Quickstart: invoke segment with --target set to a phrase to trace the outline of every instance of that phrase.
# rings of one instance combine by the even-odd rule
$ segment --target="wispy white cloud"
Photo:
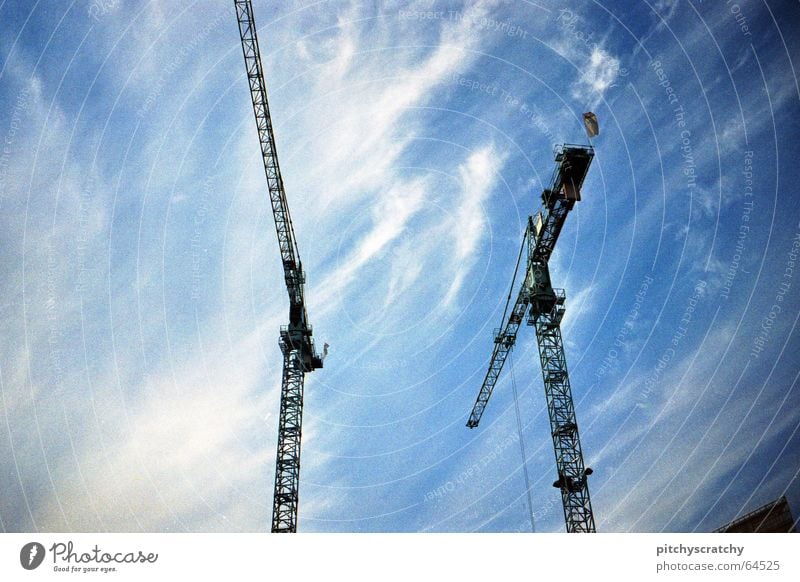
[[[67,529],[126,531],[132,530],[132,518],[143,531],[196,530],[203,524],[216,531],[241,530],[261,531],[268,518],[265,496],[254,497],[253,492],[270,488],[266,467],[271,463],[274,452],[249,440],[254,435],[274,431],[275,422],[265,421],[277,396],[277,374],[270,374],[267,391],[257,391],[264,378],[262,358],[256,355],[261,338],[249,338],[239,342],[233,355],[219,342],[209,343],[197,361],[190,361],[149,376],[141,397],[124,408],[116,408],[105,402],[98,402],[107,464],[97,464],[98,433],[81,431],[73,436],[79,455],[77,462],[82,471],[80,480],[71,459],[66,458],[53,470],[58,476],[58,496],[67,513]],[[45,530],[59,523],[58,508],[51,504],[41,510],[36,522]],[[85,501],[91,498],[95,513],[85,512]],[[238,512],[237,521],[228,521],[230,511]],[[67,415],[77,418],[75,411],[68,411]]]
[[[472,153],[466,161],[459,169],[459,178],[462,194],[460,203],[453,214],[453,220],[449,223],[451,235],[454,239],[453,263],[456,269],[444,300],[444,305],[451,305],[461,289],[465,278],[474,264],[475,254],[486,234],[487,221],[486,216],[486,204],[497,183],[499,172],[504,162],[503,156],[490,144]]]
[[[39,413],[45,441],[52,442],[68,421],[73,454],[50,467],[56,484],[51,501],[35,509],[36,525],[43,529],[246,529],[263,530],[274,453],[275,419],[272,415],[278,399],[280,356],[272,337],[284,316],[282,280],[264,247],[253,242],[256,229],[272,233],[252,130],[232,140],[232,151],[253,162],[254,174],[229,190],[237,194],[228,204],[216,193],[223,181],[215,175],[205,195],[158,170],[173,155],[173,144],[186,142],[195,130],[169,105],[176,87],[194,88],[206,65],[186,64],[186,78],[180,76],[152,97],[141,132],[171,126],[172,138],[167,142],[159,135],[136,152],[136,164],[154,169],[147,181],[148,207],[142,217],[123,217],[124,223],[140,221],[139,248],[116,259],[110,274],[104,269],[90,272],[83,302],[103,305],[97,313],[81,315],[74,288],[74,246],[55,246],[57,270],[51,270],[62,300],[59,304],[60,326],[72,335],[109,317],[119,332],[114,345],[75,345],[76,360],[101,361],[105,349],[113,350],[113,360],[90,371],[101,420],[84,425],[68,399],[63,419]],[[291,146],[280,149],[301,244],[307,239],[310,213],[299,212],[320,190],[325,192],[321,227],[332,233],[347,227],[346,210],[366,201],[370,227],[347,243],[349,250],[336,265],[320,266],[310,293],[313,316],[322,317],[333,301],[366,266],[399,247],[394,242],[417,238],[409,229],[431,194],[426,176],[404,176],[394,167],[413,142],[407,112],[428,100],[455,69],[470,65],[469,49],[481,42],[471,24],[493,3],[476,2],[464,20],[443,23],[437,47],[419,61],[420,52],[370,54],[374,41],[390,47],[397,32],[384,28],[377,40],[352,22],[358,11],[355,4],[340,14],[331,46],[335,48],[332,66],[318,66],[315,80],[300,98],[310,103],[331,97],[324,111],[311,106],[297,118],[304,126],[322,128],[336,139],[318,138],[302,157],[291,155]],[[128,224],[115,225],[112,239],[110,211],[115,182],[100,175],[94,176],[90,216],[82,217],[88,160],[96,151],[87,151],[85,156],[70,158],[64,169],[52,164],[36,176],[61,185],[58,242],[81,240],[81,251],[93,269]],[[176,249],[203,252],[204,259],[193,267],[220,311],[183,331],[163,302],[172,300],[174,278],[163,266]],[[466,220],[466,240],[456,238],[464,269],[480,238],[479,223],[471,223],[468,214],[490,192],[492,176],[484,175],[495,160],[487,149],[467,164],[460,218]],[[161,10],[147,11],[131,51],[139,57],[131,94],[136,108],[151,94],[135,80],[158,77],[163,54],[155,43],[168,25]],[[40,355],[18,350],[4,362],[4,381],[24,388],[28,368],[41,369]],[[45,151],[70,149],[56,144],[69,142],[70,121],[56,106],[51,110]],[[36,403],[17,389],[7,393],[5,412],[23,418]],[[392,294],[402,294],[421,272],[399,267],[387,276]],[[32,343],[46,344],[51,325],[45,316],[25,324]],[[181,170],[195,187],[208,175],[208,169],[179,154]],[[29,240],[47,235],[48,222],[39,205],[28,229]],[[427,258],[419,252],[440,254],[436,245],[406,245],[405,250],[422,266]],[[36,93],[29,117],[42,121],[50,108]],[[306,445],[314,445],[320,428],[312,415],[304,430]],[[47,273],[47,255],[34,261],[28,249],[29,273]],[[266,278],[270,281],[266,308],[252,298]],[[302,165],[310,188],[296,188],[294,163]],[[52,389],[35,381],[31,391],[50,397]],[[73,388],[81,372],[72,368],[64,379]],[[165,220],[160,204],[169,200],[172,222]],[[188,233],[172,232],[184,219],[192,226]],[[159,350],[161,360],[145,363],[143,355]],[[111,74],[110,84],[124,86],[127,79]],[[109,456],[98,464],[98,441]],[[310,508],[320,504],[312,492],[306,499]],[[138,331],[131,342],[124,341],[128,331]],[[262,323],[252,326],[254,308]],[[460,160],[454,160],[452,171],[458,175]],[[363,87],[363,93],[352,95],[352,87]],[[136,176],[136,189],[146,183]],[[117,499],[127,500],[122,512]]]
[[[9,440],[1,437],[0,505],[7,529],[32,528],[19,493],[23,487],[32,505],[36,528],[47,529],[265,530],[269,517],[281,357],[275,331],[286,320],[286,298],[230,5],[204,4],[181,19],[157,6],[139,7],[140,19],[124,34],[136,11],[123,3],[86,42],[95,65],[120,40],[113,62],[133,62],[132,68],[104,66],[87,113],[75,129],[72,76],[65,77],[70,96],[55,91],[56,68],[32,83],[29,110],[14,144],[3,200],[4,334],[22,339],[0,347],[4,414],[0,424],[12,438],[19,465],[9,462]],[[488,455],[513,432],[509,390],[497,392],[499,421],[464,447],[462,408],[475,396],[464,378],[487,353],[472,347],[472,332],[484,324],[466,309],[467,293],[481,293],[472,277],[485,263],[493,196],[503,185],[513,192],[531,176],[508,163],[510,149],[503,137],[525,134],[530,128],[508,127],[510,107],[467,99],[471,111],[500,132],[454,131],[454,117],[440,113],[452,105],[454,74],[478,76],[533,57],[519,37],[506,45],[481,19],[511,14],[512,6],[500,2],[468,2],[461,17],[426,22],[400,18],[394,9],[406,3],[384,4],[380,14],[352,1],[325,12],[288,8],[278,19],[258,18],[287,194],[309,279],[307,300],[317,336],[334,335],[344,345],[310,378],[304,432],[302,528],[508,528],[503,512],[521,505],[516,441],[504,444],[503,454]],[[675,361],[661,392],[634,409],[637,418],[617,432],[622,412],[633,405],[653,355],[640,335],[637,346],[646,350],[618,391],[588,394],[579,414],[599,486],[593,490],[608,528],[655,528],[685,501],[694,516],[705,489],[747,455],[747,439],[738,439],[715,464],[731,425],[710,425],[734,378],[726,366],[707,390],[701,386],[721,360],[730,325],[720,325],[693,366],[689,357]],[[569,292],[565,340],[597,325],[610,286],[635,260],[620,262],[620,242],[636,241],[633,258],[641,259],[664,208],[670,231],[683,228],[687,201],[672,194],[677,163],[666,178],[669,200],[649,196],[630,213],[629,183],[607,170],[612,261],[601,255],[597,279],[589,280],[591,257],[555,256],[552,268]],[[552,87],[582,102],[598,104],[620,80],[622,48],[603,35],[595,47],[543,25],[541,37],[577,67]],[[538,369],[532,338],[520,360],[517,376],[535,379],[527,430],[537,438],[528,450],[538,489],[556,497]],[[693,201],[692,235],[685,261],[709,251],[707,228],[727,208],[715,184],[704,184]],[[479,463],[478,477],[433,509],[424,494]],[[769,105],[758,87],[742,94],[744,109],[756,111],[749,135],[772,128]],[[775,109],[786,108],[795,96],[792,80],[767,71]],[[707,434],[708,448],[698,447],[690,430],[663,449],[670,430],[690,417]],[[192,52],[176,55],[168,39],[211,23]],[[698,167],[707,168],[715,152],[713,131],[693,134]],[[618,162],[611,146],[601,149],[590,177]],[[645,103],[663,103],[662,89],[650,79],[640,88]],[[10,62],[11,85],[22,85],[33,63]],[[741,139],[737,120],[720,125],[723,144]],[[666,236],[661,251],[669,267],[679,260],[674,238]],[[81,299],[74,291],[79,259],[90,268]],[[659,170],[655,155],[636,166],[637,181]],[[677,30],[676,1],[654,6]],[[752,394],[724,410],[733,418],[743,417]],[[685,75],[669,71],[683,98],[690,93]],[[486,80],[524,95],[504,74]],[[352,361],[367,353],[376,367],[355,369]],[[769,421],[759,412],[745,423],[745,431]],[[662,154],[676,155],[674,133],[662,145]],[[676,47],[658,53],[669,62],[681,62]],[[513,23],[540,30],[514,12]],[[673,118],[652,120],[672,132]],[[582,355],[589,363],[599,360],[593,347]],[[199,287],[203,300],[190,297],[189,286]],[[582,214],[577,246],[585,245]],[[627,119],[615,111],[627,139]],[[715,119],[736,120],[731,109]],[[791,414],[770,430],[785,429]],[[145,116],[136,115],[153,94]]]
[[[372,215],[372,228],[359,240],[354,249],[339,261],[336,270],[320,284],[318,291],[314,290],[315,302],[323,305],[331,305],[334,298],[340,294],[344,288],[354,280],[357,273],[364,265],[375,257],[390,243],[399,237],[404,231],[409,220],[420,210],[426,191],[423,182],[419,181],[391,189],[374,208]]]
[[[579,75],[576,81],[572,86],[572,97],[586,104],[590,109],[596,107],[604,98],[608,90],[615,86],[620,73],[620,60],[602,48],[595,45],[588,56],[580,65]]]
[[[685,355],[679,360],[669,363],[667,372],[650,388],[646,387],[645,378],[632,375],[600,410],[591,411],[589,417],[598,419],[588,429],[598,431],[611,410],[629,415],[626,421],[618,425],[606,445],[589,456],[588,464],[607,467],[605,483],[594,491],[599,503],[606,503],[614,498],[613,505],[607,508],[602,519],[605,528],[636,531],[660,531],[670,522],[670,528],[683,529],[706,513],[705,497],[692,497],[702,488],[714,487],[728,474],[740,467],[752,449],[753,441],[744,434],[734,435],[736,423],[754,423],[767,439],[797,422],[790,416],[783,416],[773,425],[768,420],[775,412],[775,406],[754,408],[751,397],[736,398],[734,393],[750,393],[746,385],[751,381],[738,379],[741,370],[722,363],[737,351],[729,352],[735,339],[734,321],[725,321],[694,345],[684,349]],[[625,482],[624,495],[618,496],[614,491],[616,482]],[[718,446],[709,443],[728,443],[723,454]]]

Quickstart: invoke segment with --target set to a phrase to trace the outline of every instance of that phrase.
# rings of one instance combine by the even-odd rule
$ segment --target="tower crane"
[[[469,428],[477,427],[508,355],[516,342],[519,328],[527,316],[527,325],[535,327],[558,477],[553,484],[561,493],[567,533],[595,532],[595,523],[590,500],[587,478],[592,472],[591,467],[585,469],[560,326],[565,310],[565,291],[552,288],[548,263],[567,216],[581,196],[581,188],[594,154],[592,146],[566,144],[555,148],[556,166],[548,187],[542,193],[542,207],[535,217],[529,215],[520,253],[527,247],[526,272],[512,309],[504,312],[501,329],[496,330],[490,364],[467,424]]]
[[[296,533],[297,518],[304,384],[305,374],[323,366],[322,358],[317,355],[304,301],[304,288],[305,278],[280,171],[251,1],[247,0],[234,0],[244,59],[275,225],[289,300],[289,324],[280,328],[279,343],[283,357],[282,379],[272,521],[272,533]]]

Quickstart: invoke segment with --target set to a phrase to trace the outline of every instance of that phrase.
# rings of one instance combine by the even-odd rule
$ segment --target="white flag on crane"
[[[589,137],[596,137],[599,133],[599,126],[597,116],[592,112],[587,112],[583,114],[583,119],[586,130]]]

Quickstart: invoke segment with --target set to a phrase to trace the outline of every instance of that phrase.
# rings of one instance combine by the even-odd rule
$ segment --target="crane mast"
[[[513,306],[504,316],[501,328],[495,334],[493,351],[488,370],[467,423],[468,428],[477,427],[510,351],[515,344],[520,326],[527,316],[527,325],[535,327],[557,469],[558,478],[553,484],[561,493],[567,532],[595,532],[595,527],[587,481],[592,469],[585,469],[560,326],[564,314],[565,293],[563,289],[554,289],[551,283],[548,263],[567,216],[580,198],[580,190],[594,154],[592,146],[564,145],[556,149],[556,166],[548,187],[542,193],[543,208],[535,217],[530,217],[523,238],[523,249],[527,244],[527,257],[525,275]]]
[[[281,327],[279,343],[283,357],[282,382],[273,504],[272,533],[295,533],[297,525],[297,517],[304,385],[305,374],[323,366],[322,359],[317,355],[304,303],[304,288],[305,278],[296,241],[278,160],[251,0],[234,0],[247,75],[277,236],[289,301],[289,325]]]

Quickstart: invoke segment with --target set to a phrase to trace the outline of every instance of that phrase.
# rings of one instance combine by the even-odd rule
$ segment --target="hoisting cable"
[[[518,396],[514,373],[513,346],[509,352],[511,372],[511,379],[515,408],[518,433],[522,463],[526,491],[528,503],[530,521],[531,525],[531,531],[535,533],[535,524],[532,506],[531,491],[526,459],[527,459],[523,438],[523,428],[518,400]]]
[[[520,249],[516,263],[514,273],[508,294],[506,304],[505,304],[503,316],[501,320],[504,323],[506,320],[506,315],[511,299],[522,255],[524,249],[526,245],[528,235],[529,235],[527,226]]]

